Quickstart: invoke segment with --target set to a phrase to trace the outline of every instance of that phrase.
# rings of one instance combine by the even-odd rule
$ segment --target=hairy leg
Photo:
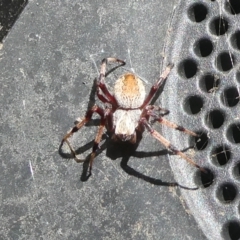
[[[102,118],[101,121],[100,126],[99,126],[97,134],[95,138],[94,143],[92,150],[92,152],[90,156],[89,165],[89,173],[91,174],[92,167],[94,159],[96,156],[96,152],[99,146],[100,141],[101,141],[105,125],[106,119],[107,118]]]
[[[198,168],[203,172],[206,173],[206,171],[205,169],[201,167],[197,164],[190,158],[185,154],[172,145],[172,144],[159,133],[151,127],[151,126],[145,118],[142,118],[141,121],[152,136],[162,143],[164,146],[175,154],[180,156],[192,165]]]
[[[170,72],[173,67],[173,65],[168,65],[164,71],[161,75],[157,82],[153,85],[149,93],[141,107],[142,108],[146,107],[154,96],[157,91],[161,86],[167,78]]]
[[[100,88],[105,97],[104,97],[106,101],[107,99],[110,104],[110,101],[113,105],[117,106],[117,103],[115,98],[114,97],[108,90],[105,83],[106,71],[107,64],[111,62],[120,63],[120,67],[121,66],[125,65],[125,62],[119,59],[115,58],[106,58],[102,60],[102,61],[99,78],[98,77],[97,84],[98,88]],[[99,92],[99,89],[98,91],[98,95],[100,95],[100,98],[103,98]]]
[[[94,113],[98,113],[101,117],[102,120],[104,117],[104,110],[101,108],[97,106],[93,106],[90,110],[88,110],[83,120],[78,123],[63,137],[60,147],[61,148],[64,142],[66,142],[76,162],[81,162],[84,160],[81,160],[76,157],[76,153],[74,149],[72,147],[69,141],[68,140],[72,135],[80,129],[88,122],[92,119],[93,112]]]

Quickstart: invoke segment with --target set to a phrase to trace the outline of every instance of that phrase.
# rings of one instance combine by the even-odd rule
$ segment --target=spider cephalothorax
[[[147,97],[144,84],[134,73],[126,73],[117,79],[114,86],[114,92],[110,93],[105,84],[106,67],[109,62],[121,63],[119,65],[125,65],[125,62],[116,58],[106,58],[102,60],[100,74],[97,83],[97,97],[105,104],[105,108],[102,108],[96,105],[86,112],[85,118],[75,125],[70,132],[65,135],[60,146],[65,142],[67,143],[75,160],[78,162],[82,162],[82,160],[78,159],[75,152],[68,139],[72,135],[88,122],[91,120],[93,113],[97,113],[101,119],[90,157],[89,166],[89,171],[91,172],[93,161],[104,131],[104,127],[113,134],[113,139],[121,141],[128,141],[131,143],[136,143],[137,139],[136,131],[142,131],[142,129],[147,129],[153,137],[160,141],[164,146],[175,154],[179,155],[191,164],[203,171],[205,170],[197,165],[194,161],[179,150],[178,150],[166,139],[162,135],[152,128],[152,122],[156,122],[156,121],[169,127],[183,132],[196,137],[197,134],[165,119],[163,116],[167,114],[168,110],[162,108],[154,105],[149,105],[150,102],[171,71],[172,65],[168,65],[156,83],[152,87]]]

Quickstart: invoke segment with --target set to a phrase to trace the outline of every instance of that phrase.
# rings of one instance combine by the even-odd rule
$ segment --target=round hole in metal
[[[236,74],[236,78],[238,83],[240,84],[240,74],[239,70]]]
[[[200,88],[205,92],[209,93],[213,93],[218,89],[220,82],[220,80],[218,76],[213,74],[207,74],[203,76],[200,80]]]
[[[196,114],[200,112],[203,106],[203,101],[201,97],[197,96],[191,96],[187,98],[184,104],[184,108],[187,113],[190,114]]]
[[[190,144],[188,145],[193,146],[194,146],[195,149],[200,151],[205,149],[207,146],[209,142],[209,139],[207,135],[204,131],[197,131],[198,137],[195,137],[191,136],[190,139]]]
[[[188,12],[188,16],[191,21],[196,22],[198,23],[203,21],[206,17],[208,12],[207,7],[200,3],[198,3],[193,5],[189,8]]]
[[[227,164],[231,157],[231,153],[230,148],[225,145],[221,145],[223,146],[219,146],[213,149],[211,156],[211,158],[214,164],[218,166],[222,166]]]
[[[240,162],[238,162],[233,168],[233,173],[234,177],[238,180],[240,180]]]
[[[232,220],[230,221],[229,221],[223,225],[222,231],[222,235],[224,239],[235,240],[239,240],[240,238],[240,222],[236,220]]]
[[[213,50],[213,46],[212,42],[208,39],[207,38],[203,38],[199,40],[195,43],[194,47],[194,51],[197,56],[202,57],[206,57],[210,55],[211,54]]]
[[[221,96],[221,99],[224,105],[226,105],[228,107],[232,107],[236,106],[239,102],[239,94],[238,89],[234,86],[229,88],[228,88],[224,90]]]
[[[195,181],[196,185],[201,186],[199,187],[207,188],[212,185],[212,184],[214,181],[214,175],[212,171],[209,169],[205,168],[203,169],[207,172],[204,172],[200,170],[197,171],[195,177]]]
[[[228,182],[229,183],[225,183],[220,186],[217,192],[217,196],[220,202],[225,203],[230,203],[236,198],[237,194],[237,190],[236,188],[232,183]]]
[[[226,19],[225,19],[221,16],[214,18],[210,23],[210,30],[212,33],[213,34],[217,36],[224,35],[228,30],[228,23]]]
[[[206,123],[210,128],[215,129],[219,128],[223,125],[224,121],[224,114],[219,110],[214,110],[212,111],[211,111],[206,115],[205,119]]]
[[[238,0],[229,0],[225,2],[225,7],[228,12],[234,15],[237,14],[239,14],[240,12],[240,1]]]
[[[240,144],[240,124],[238,123],[239,124],[234,124],[230,125],[230,126],[227,130],[227,138],[228,138],[230,142],[238,144],[239,142]]]
[[[230,70],[234,67],[235,63],[235,58],[232,53],[227,52],[223,52],[219,54],[216,59],[215,64],[218,70],[222,72],[225,72]]]
[[[198,69],[197,66],[196,62],[192,59],[186,59],[182,61],[179,65],[178,69],[178,73],[183,77],[188,79],[191,78],[196,75]]]
[[[236,50],[240,50],[240,31],[239,30],[235,32],[231,37],[231,43],[234,49],[235,48]]]

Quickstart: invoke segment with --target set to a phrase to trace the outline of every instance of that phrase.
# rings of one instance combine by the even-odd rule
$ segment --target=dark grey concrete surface
[[[169,22],[175,1],[98,1],[98,3],[87,1],[36,1],[29,2],[1,46],[0,55],[1,113],[0,150],[1,168],[0,188],[1,204],[0,239],[206,239],[202,233],[180,195],[178,188],[166,186],[174,180],[167,158],[167,153],[161,145],[145,133],[134,157],[113,148],[111,144],[99,154],[94,163],[92,176],[85,182],[80,180],[84,166],[59,155],[58,148],[62,137],[71,128],[76,117],[83,116],[87,107],[95,102],[94,96],[90,96],[97,71],[90,56],[99,64],[102,57],[113,56],[128,60],[128,48],[131,53],[133,67],[138,74],[149,81],[148,88],[159,75],[164,56],[163,51]],[[74,138],[79,146],[83,146],[87,150],[82,156],[86,156],[97,127],[87,127]],[[108,80],[110,84],[116,76],[113,72]]]

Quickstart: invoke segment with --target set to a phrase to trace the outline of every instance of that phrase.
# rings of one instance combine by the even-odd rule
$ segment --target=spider
[[[75,152],[68,139],[88,122],[92,119],[92,115],[95,113],[100,116],[100,124],[94,142],[90,156],[89,163],[89,174],[91,174],[94,159],[105,128],[112,133],[112,138],[117,141],[128,142],[135,144],[137,140],[137,131],[141,132],[145,129],[156,139],[161,143],[169,150],[175,154],[180,156],[194,166],[205,172],[205,170],[198,165],[189,157],[172,145],[171,143],[152,127],[152,122],[158,122],[172,128],[193,136],[198,138],[197,134],[187,129],[165,119],[163,116],[169,113],[169,111],[158,106],[152,105],[148,105],[158,90],[163,84],[174,65],[168,65],[155,84],[151,88],[149,93],[146,98],[145,87],[141,79],[134,74],[129,72],[124,74],[118,78],[115,84],[113,93],[110,92],[105,83],[107,63],[117,63],[121,66],[125,65],[125,61],[112,57],[102,59],[100,74],[97,80],[97,89],[96,93],[100,101],[104,103],[105,107],[103,108],[96,105],[86,112],[85,117],[72,128],[62,139],[61,146],[66,142],[76,162],[83,162],[83,160],[78,159]]]

